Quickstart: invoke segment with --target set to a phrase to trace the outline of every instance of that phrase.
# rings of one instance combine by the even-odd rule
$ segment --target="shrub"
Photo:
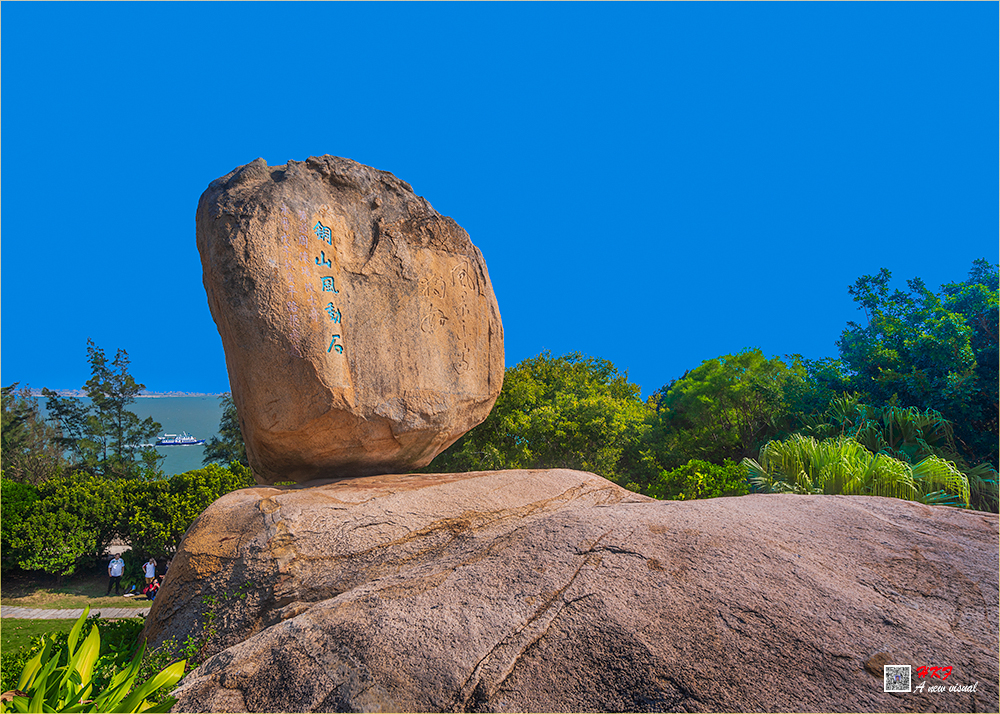
[[[19,553],[13,546],[13,540],[22,528],[25,520],[31,514],[38,499],[37,487],[3,478],[0,481],[0,569],[6,571],[17,566]]]
[[[164,557],[175,551],[188,527],[214,500],[231,491],[255,485],[250,469],[234,461],[228,469],[214,464],[161,481],[137,479],[108,480],[100,476],[80,472],[51,479],[37,487],[3,480],[3,559],[5,569],[15,566],[61,576],[70,575],[83,567],[94,567],[116,536],[129,543],[137,558]]]
[[[727,459],[720,465],[697,459],[693,459],[682,466],[670,471],[662,471],[659,477],[649,487],[647,494],[659,499],[676,500],[688,500],[726,496],[737,496],[749,493],[749,487],[746,477],[746,470],[742,466]]]

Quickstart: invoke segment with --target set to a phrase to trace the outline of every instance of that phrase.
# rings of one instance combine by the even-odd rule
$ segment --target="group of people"
[[[163,574],[157,575],[157,561],[151,557],[142,567],[145,580],[145,585],[141,592],[150,600],[153,600],[170,565],[171,560],[166,563]],[[115,555],[108,565],[108,571],[109,581],[106,596],[110,596],[113,585],[116,595],[121,594],[121,580],[124,574],[125,563],[120,555]]]

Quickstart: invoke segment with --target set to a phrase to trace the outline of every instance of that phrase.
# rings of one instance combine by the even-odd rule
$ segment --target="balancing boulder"
[[[500,391],[504,372],[503,328],[483,256],[457,222],[439,214],[406,183],[389,174],[340,157],[324,156],[270,167],[260,158],[211,183],[199,201],[196,224],[208,301],[223,341],[231,386],[252,469],[261,484],[404,472],[423,466],[487,416]]]

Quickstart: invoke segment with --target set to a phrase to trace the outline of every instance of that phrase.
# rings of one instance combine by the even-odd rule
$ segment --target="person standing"
[[[110,595],[112,584],[114,585],[116,595],[120,595],[120,583],[125,567],[125,562],[117,553],[109,563],[108,568],[109,581],[106,596]]]
[[[156,577],[156,560],[152,557],[143,565],[146,584],[149,585]]]

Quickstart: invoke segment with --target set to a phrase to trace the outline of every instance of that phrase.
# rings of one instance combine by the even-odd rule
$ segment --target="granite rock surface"
[[[259,484],[401,472],[421,467],[487,416],[503,384],[503,328],[484,259],[465,231],[392,174],[332,155],[270,167],[260,158],[211,183],[199,201],[195,225],[209,305],[223,341],[233,398],[239,413],[250,464]]]
[[[210,619],[214,631],[204,646],[209,658],[180,684],[175,711],[998,711],[998,516],[875,497],[763,495],[684,502],[654,502],[582,471],[554,470],[381,476],[337,480],[311,488],[254,488],[228,494],[214,504],[190,528],[148,618],[144,635],[153,645],[168,637],[202,636]],[[885,664],[909,665],[922,692],[885,693],[882,676]],[[952,667],[947,681],[916,676],[923,667]]]

